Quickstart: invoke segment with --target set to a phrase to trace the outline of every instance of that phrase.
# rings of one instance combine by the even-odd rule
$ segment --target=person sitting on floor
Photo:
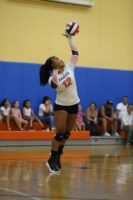
[[[11,120],[10,109],[11,109],[9,99],[6,98],[2,101],[0,109],[2,121],[6,122],[7,128],[9,130],[11,130],[10,121]]]
[[[28,121],[23,119],[21,113],[20,109],[19,108],[19,101],[15,100],[17,101],[14,101],[13,106],[11,109],[11,114],[14,121],[18,127],[20,131],[21,129],[21,131],[25,130],[26,126],[27,128],[28,122]],[[24,125],[24,128],[21,126]]]
[[[24,101],[23,104],[22,113],[23,119],[27,120],[28,121],[30,126],[29,130],[34,130],[33,127],[33,122],[35,122],[35,121],[39,123],[42,129],[43,130],[44,130],[44,126],[40,119],[35,115],[32,108],[31,109],[31,104],[30,99],[29,101],[28,99]]]
[[[119,133],[117,133],[117,125],[115,115],[114,116],[113,102],[112,100],[108,100],[105,105],[102,106],[100,110],[99,116],[99,120],[101,121],[103,126],[104,136],[111,136],[110,132],[109,134],[107,130],[108,126],[110,126],[111,130],[111,134],[112,132],[114,136],[119,136]]]

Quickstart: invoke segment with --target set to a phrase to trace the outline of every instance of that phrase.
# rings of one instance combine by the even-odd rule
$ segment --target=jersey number
[[[70,77],[68,77],[67,79],[66,77],[66,81],[65,79],[62,84],[67,88],[68,87],[72,84],[72,81]]]

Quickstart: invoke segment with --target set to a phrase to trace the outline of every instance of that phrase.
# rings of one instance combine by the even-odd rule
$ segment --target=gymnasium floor
[[[46,161],[49,155],[49,151],[50,147],[0,147],[0,200],[44,200],[42,199],[51,200],[103,200],[133,200],[133,147],[128,146],[116,145],[112,146],[75,146],[77,147],[67,146],[66,148],[62,160],[63,169],[61,173],[55,174],[53,175],[48,172],[47,169],[43,163],[43,161]]]

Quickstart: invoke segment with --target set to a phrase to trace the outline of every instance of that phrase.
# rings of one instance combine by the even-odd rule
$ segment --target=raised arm
[[[67,36],[67,38],[70,48],[72,52],[72,55],[70,60],[70,64],[73,63],[71,64],[75,66],[78,60],[78,51],[76,46],[74,42],[72,37],[71,36]]]

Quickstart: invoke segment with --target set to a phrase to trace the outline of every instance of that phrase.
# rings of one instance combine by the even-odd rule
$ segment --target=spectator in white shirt
[[[43,100],[39,107],[39,117],[42,122],[46,122],[49,123],[50,127],[50,130],[55,130],[54,118],[53,113],[53,107],[51,103],[51,99],[47,96],[46,95],[43,99]]]
[[[23,107],[22,112],[23,118],[28,121],[30,126],[29,130],[32,130],[30,131],[34,130],[33,127],[33,122],[36,121],[39,123],[42,129],[43,130],[44,130],[44,126],[42,122],[40,120],[34,113],[33,109],[31,108],[31,104],[30,100],[26,99],[23,103]]]
[[[128,111],[127,110],[128,102],[128,97],[127,96],[123,96],[122,101],[123,102],[118,103],[116,107],[117,119],[120,120],[121,120],[121,116],[123,113],[124,112]]]
[[[127,112],[123,112],[121,116],[121,127],[123,131],[124,129],[127,133],[127,144],[128,146],[131,142],[131,139],[133,135],[133,118],[132,109],[132,105],[128,105],[127,110]]]
[[[11,107],[10,109],[10,104],[9,99],[5,98],[7,99],[5,99],[2,101],[0,109],[1,115],[3,121],[6,122],[7,128],[9,130],[11,130],[10,121],[11,117],[10,112]]]

